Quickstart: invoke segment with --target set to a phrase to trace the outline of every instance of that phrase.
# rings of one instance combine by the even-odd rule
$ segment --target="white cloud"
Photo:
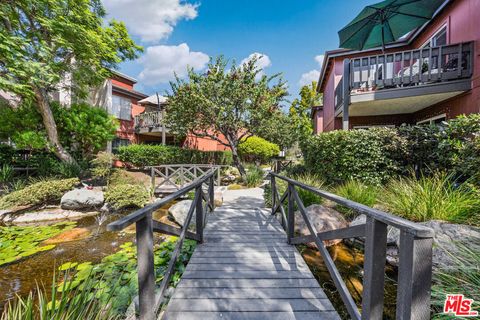
[[[318,81],[320,74],[321,73],[317,70],[312,70],[303,74],[302,75],[300,81],[299,79],[299,84],[301,87],[306,85],[310,85],[312,82],[313,81]]]
[[[302,75],[299,81],[299,85],[302,86],[309,85],[314,81],[319,81],[320,71],[318,71],[322,68],[324,57],[324,55],[318,55],[314,57],[314,60],[318,63],[319,67],[318,69],[314,69],[302,74]]]
[[[174,27],[179,20],[186,19],[188,20],[196,18],[198,13],[197,10],[198,5],[189,3],[179,0],[104,0],[103,2],[109,16],[124,22],[131,33],[140,37],[142,41],[149,42],[159,41],[168,37],[172,32]]]
[[[147,48],[144,55],[139,61],[143,66],[144,68],[139,75],[139,79],[143,81],[143,83],[150,85],[164,83],[174,79],[174,71],[180,77],[184,77],[187,73],[187,65],[197,71],[204,69],[209,61],[209,56],[204,53],[191,51],[189,47],[185,42],[177,46],[170,46],[164,45],[152,46]]]

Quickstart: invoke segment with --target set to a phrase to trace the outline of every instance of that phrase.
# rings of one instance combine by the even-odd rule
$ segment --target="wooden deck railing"
[[[387,225],[400,230],[400,245],[396,316],[397,319],[430,319],[430,303],[432,268],[432,252],[433,230],[391,214],[386,213],[349,200],[328,192],[314,188],[275,173],[271,173],[272,201],[272,215],[280,213],[283,226],[287,233],[288,243],[293,244],[298,244],[314,242],[317,246],[327,268],[351,318],[374,320],[383,318],[384,298],[384,286],[387,240]],[[322,242],[326,240],[350,238],[365,237],[364,274],[362,304],[362,312],[360,313],[341,276],[326,248]],[[296,188],[307,190],[322,197],[366,215],[366,224],[318,233],[308,217],[303,203],[298,194]],[[295,219],[294,210],[295,203],[298,208],[309,230],[309,235],[303,236],[294,236]],[[276,179],[280,179],[288,183],[288,189],[280,196],[276,187]],[[285,200],[287,205],[287,214],[283,206]]]
[[[139,318],[142,320],[152,320],[156,319],[156,315],[163,301],[166,288],[167,289],[174,271],[175,265],[183,244],[185,238],[193,239],[200,243],[203,242],[203,229],[205,225],[207,214],[214,209],[214,171],[210,170],[204,175],[198,179],[174,193],[162,199],[132,213],[108,225],[107,229],[111,231],[119,231],[134,223],[136,224],[136,238],[138,271]],[[174,235],[179,237],[160,286],[156,293],[154,262],[154,251],[153,232],[159,232],[165,234]],[[193,190],[195,191],[195,196],[183,225],[180,229],[160,222],[152,219],[152,213],[167,204],[187,194]],[[192,232],[188,231],[194,212],[196,216],[196,231]],[[208,192],[204,193],[202,186],[206,184],[208,187]]]
[[[149,112],[140,114],[135,116],[134,119],[134,123],[135,129],[148,128],[157,128],[162,126],[162,111],[155,111],[153,112]]]
[[[335,107],[339,108],[343,102],[343,84],[344,78],[348,78],[349,90],[364,92],[392,88],[421,85],[460,79],[470,78],[473,73],[474,47],[473,41],[434,47],[429,47],[355,58],[348,61],[348,71],[343,71],[347,76],[342,78],[335,88]]]

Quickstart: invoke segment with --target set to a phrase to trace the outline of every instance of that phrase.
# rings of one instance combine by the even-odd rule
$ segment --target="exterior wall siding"
[[[461,114],[480,113],[480,29],[477,24],[480,19],[480,0],[456,0],[449,4],[440,15],[435,18],[414,40],[411,45],[407,46],[387,49],[386,53],[417,48],[422,46],[441,28],[445,25],[447,26],[447,42],[451,44],[470,41],[474,41],[474,54],[472,84],[472,90],[463,94],[417,112],[408,116],[404,115],[373,116],[365,117],[350,117],[350,127],[361,125],[367,125],[413,123],[441,114],[445,113],[448,119],[456,117]],[[326,71],[323,90],[324,104],[324,122],[323,131],[341,129],[341,118],[334,118],[334,102],[335,88],[343,72],[343,59],[364,56],[365,54],[360,53],[353,55],[330,58],[330,64]],[[367,55],[381,54],[381,51],[370,51]],[[322,132],[316,129],[316,133]]]

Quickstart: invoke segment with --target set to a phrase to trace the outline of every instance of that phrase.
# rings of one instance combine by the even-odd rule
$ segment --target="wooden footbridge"
[[[213,170],[182,189],[109,225],[109,230],[120,230],[136,222],[138,261],[139,301],[139,318],[143,320],[164,319],[227,319],[340,319],[338,314],[301,257],[294,244],[315,242],[351,319],[383,319],[384,278],[387,237],[387,225],[400,229],[400,264],[398,276],[397,305],[397,319],[430,319],[430,296],[432,261],[432,230],[395,216],[359,204],[271,172],[271,180],[273,207],[271,211],[258,207],[258,202],[247,195],[214,210],[213,191],[215,174]],[[349,292],[323,243],[323,240],[364,237],[365,243],[363,294],[360,311]],[[297,192],[299,187],[367,215],[367,222],[363,225],[318,233],[308,218],[305,208]],[[152,219],[152,211],[194,190],[195,196],[183,227],[179,229],[159,222]],[[153,258],[153,231],[180,236],[160,286],[156,288]],[[184,238],[194,239],[199,243],[171,297],[165,297]],[[309,235],[294,235],[294,208],[299,210],[309,230]],[[276,187],[276,179],[281,179],[288,183],[288,189],[280,196]],[[195,224],[195,233],[188,230],[190,224]]]

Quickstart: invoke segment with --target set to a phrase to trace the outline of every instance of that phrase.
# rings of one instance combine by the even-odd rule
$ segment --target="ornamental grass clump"
[[[80,182],[78,178],[69,178],[71,179],[49,180],[43,180],[32,184],[20,190],[12,192],[0,198],[0,209],[6,209],[21,206],[30,206],[54,203],[59,201],[65,192],[69,191],[75,187]]]
[[[36,290],[25,297],[18,297],[8,302],[0,315],[0,320],[34,319],[39,320],[67,319],[102,320],[122,319],[117,315],[115,315],[112,309],[112,298],[117,290],[117,286],[112,286],[108,288],[100,288],[97,281],[92,274],[88,274],[80,287],[75,279],[71,278],[68,271],[62,276],[67,279],[59,286],[57,283],[58,277],[54,275],[51,287],[49,290],[37,284]]]
[[[400,178],[390,181],[384,189],[381,200],[381,204],[390,212],[414,221],[441,220],[457,223],[479,224],[478,212],[480,211],[480,199],[474,190],[465,185],[457,185],[451,178],[451,176],[444,173],[436,173],[431,176],[422,176],[418,180],[413,176],[405,178]]]
[[[259,186],[263,181],[265,173],[262,169],[254,165],[248,165],[247,167],[247,171],[244,183],[245,182],[246,186],[251,188]]]
[[[432,303],[433,319],[451,319],[452,315],[447,315],[443,313],[443,308],[445,300],[447,294],[465,294],[467,298],[473,299],[475,301],[472,306],[474,310],[480,312],[480,304],[477,303],[480,299],[480,242],[461,243],[457,244],[459,251],[454,254],[449,252],[450,255],[454,261],[451,266],[437,269],[433,271]]]
[[[379,188],[375,186],[365,184],[357,180],[348,180],[348,181],[338,186],[334,189],[334,193],[345,198],[350,200],[367,206],[372,207],[376,204]],[[355,213],[353,210],[341,205],[337,205],[336,208],[350,218],[354,218],[353,217]]]

